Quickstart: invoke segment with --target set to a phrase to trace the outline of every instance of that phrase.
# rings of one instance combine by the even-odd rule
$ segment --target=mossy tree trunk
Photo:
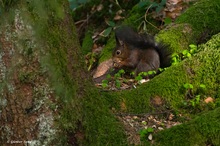
[[[11,143],[16,143],[16,145],[24,145],[28,143],[39,145],[75,145],[79,144],[88,145],[106,145],[111,142],[113,144],[124,143],[123,139],[124,137],[123,131],[114,117],[109,111],[108,106],[105,105],[106,101],[104,97],[93,85],[88,73],[86,72],[84,60],[81,52],[75,28],[70,13],[68,2],[67,0],[49,1],[28,1],[23,0],[15,2],[11,1],[1,6],[1,14],[0,51],[0,78],[1,82],[0,87],[1,92],[0,101],[0,143],[7,146]]]

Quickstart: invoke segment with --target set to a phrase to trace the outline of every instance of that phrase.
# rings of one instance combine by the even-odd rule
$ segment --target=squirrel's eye
[[[119,51],[118,49],[116,52],[116,55],[120,55],[121,53],[120,49]]]

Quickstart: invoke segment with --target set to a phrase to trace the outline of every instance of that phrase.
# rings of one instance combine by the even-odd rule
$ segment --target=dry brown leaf
[[[211,97],[207,97],[204,101],[205,103],[209,103],[214,102],[214,99]]]
[[[112,67],[113,67],[113,64],[112,59],[110,59],[108,60],[103,62],[97,67],[96,71],[93,76],[93,78],[97,78],[103,75]]]

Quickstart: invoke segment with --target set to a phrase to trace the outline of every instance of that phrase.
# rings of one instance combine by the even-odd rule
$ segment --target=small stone
[[[153,125],[152,128],[156,128],[156,125]]]
[[[138,117],[137,116],[133,116],[133,119],[138,119]]]
[[[153,137],[152,134],[149,134],[148,139],[149,140],[151,141]]]
[[[158,127],[158,130],[164,130],[164,128],[160,127]]]
[[[144,125],[147,125],[147,122],[146,121],[142,121],[143,126]]]
[[[172,119],[173,121],[174,115],[171,113],[168,118],[171,122]]]
[[[150,81],[149,79],[148,79],[143,79],[139,81],[142,85],[144,83]]]

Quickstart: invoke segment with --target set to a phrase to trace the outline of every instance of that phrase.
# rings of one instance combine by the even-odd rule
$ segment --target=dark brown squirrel
[[[112,54],[113,65],[115,69],[123,69],[131,71],[134,71],[135,75],[137,75],[141,72],[155,71],[158,72],[158,69],[167,67],[171,65],[171,54],[169,50],[168,51],[168,46],[163,44],[164,43],[156,43],[154,37],[147,34],[139,34],[130,27],[128,26],[123,26],[116,29],[115,32],[116,46]]]

